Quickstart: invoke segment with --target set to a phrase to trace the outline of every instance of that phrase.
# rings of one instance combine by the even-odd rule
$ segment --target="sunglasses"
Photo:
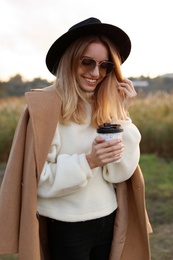
[[[113,70],[114,69],[114,65],[113,62],[106,61],[96,62],[96,60],[89,58],[85,58],[85,57],[81,59],[80,60],[81,64],[83,68],[87,71],[93,70],[96,66],[99,66],[99,72],[102,74],[106,75],[110,74]]]

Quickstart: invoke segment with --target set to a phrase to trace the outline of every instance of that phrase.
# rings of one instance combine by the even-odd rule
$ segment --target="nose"
[[[94,76],[99,76],[100,74],[99,67],[100,66],[96,64],[96,65],[90,72],[91,75]]]

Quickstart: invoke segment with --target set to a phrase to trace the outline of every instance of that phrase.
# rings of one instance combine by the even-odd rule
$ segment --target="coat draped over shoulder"
[[[18,254],[18,260],[49,260],[48,243],[46,233],[46,218],[39,216],[37,209],[37,187],[39,178],[44,164],[46,160],[59,118],[59,114],[61,110],[61,99],[55,87],[52,86],[47,88],[26,93],[26,98],[27,104],[21,116],[15,133],[11,150],[3,180],[0,191],[0,254]],[[124,182],[115,185],[115,187],[118,203],[118,208],[115,220],[113,241],[110,256],[110,260],[150,260],[150,251],[148,234],[151,230],[146,211],[145,202],[144,180],[139,165],[131,178]]]

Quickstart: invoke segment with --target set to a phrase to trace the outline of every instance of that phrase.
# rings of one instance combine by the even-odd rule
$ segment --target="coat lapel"
[[[26,99],[28,106],[30,116],[33,128],[35,156],[36,162],[38,178],[40,176],[41,172],[49,151],[50,147],[57,125],[61,108],[61,99],[55,87],[52,86],[47,88],[38,90],[34,90],[25,94]]]

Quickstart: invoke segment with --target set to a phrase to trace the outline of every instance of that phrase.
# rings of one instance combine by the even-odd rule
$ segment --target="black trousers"
[[[109,258],[110,251],[113,233],[113,230],[115,215],[116,212],[115,212],[105,217],[100,218],[92,220],[80,222],[65,222],[49,219],[48,224],[48,233],[50,245],[51,260],[108,260]]]

